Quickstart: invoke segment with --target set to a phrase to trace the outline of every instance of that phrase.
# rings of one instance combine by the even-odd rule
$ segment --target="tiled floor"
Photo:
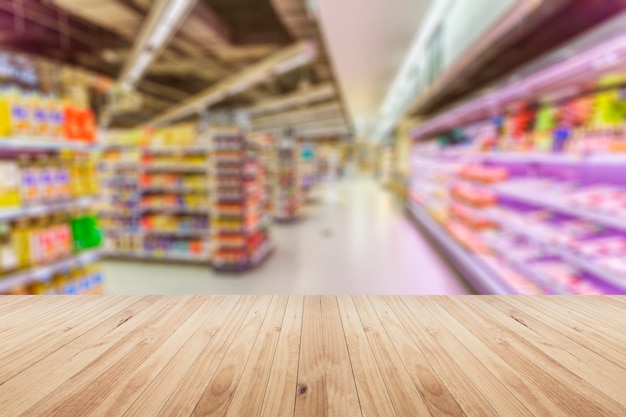
[[[317,201],[307,207],[307,219],[295,224],[273,226],[273,233],[276,249],[267,262],[255,270],[239,275],[214,273],[209,267],[182,265],[107,261],[103,266],[109,294],[376,294],[465,294],[469,291],[452,270],[404,214],[401,205],[371,177],[356,176],[334,184],[319,186],[314,195]]]

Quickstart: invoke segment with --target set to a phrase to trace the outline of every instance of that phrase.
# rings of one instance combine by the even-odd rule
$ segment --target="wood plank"
[[[133,371],[113,385],[108,380],[101,387],[97,384],[91,384],[64,404],[59,414],[68,414],[100,416],[123,415],[148,385],[161,371],[173,357],[189,340],[210,317],[222,300],[224,296],[215,296],[211,297],[202,297],[202,302],[199,308],[194,312],[149,356]]]
[[[2,415],[21,416],[208,416],[386,416],[550,416],[557,415],[586,416],[626,415],[623,388],[626,384],[626,297],[499,297],[297,296],[131,296],[77,297],[10,297],[0,297],[0,407]]]
[[[551,358],[558,358],[559,363],[583,380],[588,382],[618,402],[625,397],[622,384],[626,379],[626,371],[598,354],[577,343],[528,315],[522,310],[514,308],[495,297],[483,297],[464,300],[504,327],[515,333]]]
[[[347,348],[341,318],[335,296],[326,296],[321,298],[321,310],[323,326],[323,345],[325,369],[325,387],[327,391],[326,395],[328,407],[328,416],[333,417],[341,417],[362,416],[361,409],[351,362]]]
[[[60,358],[59,350],[87,332],[99,326],[102,322],[127,313],[131,305],[142,302],[140,297],[134,297],[122,297],[118,303],[114,302],[113,306],[102,312],[91,310],[92,316],[86,317],[79,315],[69,320],[60,328],[50,329],[49,338],[43,340],[39,340],[25,347],[7,350],[0,362],[0,383],[4,383],[8,380],[41,360],[46,360],[51,353]]]
[[[28,303],[14,308],[0,317],[0,336],[5,337],[9,337],[11,331],[22,329],[27,326],[31,326],[36,327],[38,324],[43,323],[58,313],[62,312],[80,305],[88,304],[82,299],[77,297],[63,296],[47,296],[37,302],[37,314],[29,308]]]
[[[163,408],[178,387],[184,385],[184,389],[189,389],[191,395],[193,389],[197,388],[198,382],[203,380],[202,372],[212,365],[212,360],[219,360],[234,334],[232,329],[238,329],[245,318],[253,303],[254,297],[242,298],[238,296],[228,296],[223,302],[219,304],[210,319],[206,321],[200,330],[193,335],[154,379],[150,383],[125,413],[123,417],[142,416],[156,416]],[[197,395],[201,395],[201,390]]]
[[[61,341],[63,348],[51,351],[46,348],[46,357],[38,360],[15,376],[4,383],[0,392],[0,410],[11,410],[11,415],[20,415],[30,407],[43,398],[72,376],[86,367],[99,356],[125,336],[146,322],[147,320],[173,302],[173,298],[164,298],[156,297],[141,297],[138,302],[102,321],[95,327],[74,339],[67,344]],[[29,392],[29,395],[16,397],[8,394],[12,392]]]
[[[323,334],[323,325],[321,313],[321,296],[305,296],[303,316],[300,355],[298,370],[297,393],[294,416],[299,417],[328,417],[328,407],[326,383],[326,377],[323,345],[324,341]]]
[[[388,417],[397,416],[393,406],[386,386],[373,353],[370,347],[357,311],[350,296],[338,296],[337,299],[343,325],[348,350],[352,363],[354,377],[364,417]]]
[[[469,416],[484,417],[493,417],[502,415],[506,411],[510,413],[510,409],[496,411],[484,396],[482,391],[477,388],[472,381],[462,370],[467,365],[469,361],[463,361],[463,368],[455,364],[454,359],[435,339],[428,331],[426,327],[435,328],[440,325],[433,323],[434,319],[426,309],[411,309],[409,297],[385,296],[384,299],[394,312],[416,344],[424,354],[438,376],[445,384],[465,414]],[[488,385],[480,387],[488,390]]]
[[[178,386],[160,412],[158,416],[170,416],[174,415],[185,416],[191,416],[199,401],[214,377],[231,346],[242,331],[249,335],[251,330],[259,321],[259,316],[265,316],[270,300],[267,296],[246,297],[242,297],[245,314],[243,320],[239,321],[239,326],[224,329],[226,334],[219,334],[210,341],[210,345],[203,351],[197,364],[192,368],[183,382]]]
[[[122,338],[105,352],[89,364],[27,410],[24,414],[30,416],[54,416],[83,415],[82,410],[92,398],[104,397],[108,391],[122,381],[148,357],[180,326],[200,307],[203,301],[203,297],[197,296],[175,297],[173,303],[152,317],[143,325]]]
[[[277,327],[284,314],[284,306],[277,297],[267,296],[261,296],[254,311],[254,317],[242,326],[201,397],[197,403],[192,416],[221,417],[226,414],[231,403],[232,398],[250,358],[253,347],[259,348],[257,341],[264,323],[268,320],[270,328]],[[243,384],[250,384],[252,381],[243,381]],[[259,401],[258,405],[260,409],[262,403]],[[266,390],[264,385],[261,391]]]
[[[409,335],[394,312],[389,307],[382,298],[369,296],[368,299],[372,305],[384,329],[393,341],[393,345],[399,357],[406,368],[415,386],[422,394],[425,403],[432,415],[461,417],[465,415],[447,388],[433,370],[428,360]]]
[[[534,301],[525,297],[513,297],[509,298],[502,298],[502,301],[510,305],[523,309],[528,314],[574,341],[594,351],[624,369],[626,369],[626,357],[623,353],[624,345],[614,340],[613,335],[607,335],[605,329],[595,328],[582,325],[561,309],[557,308],[555,309],[548,307],[549,303],[547,303],[543,300]]]
[[[4,318],[5,315],[10,313],[10,312],[26,308],[31,308],[37,296],[33,295],[15,295],[13,296],[0,296],[0,318]]]
[[[417,390],[409,374],[393,346],[394,342],[385,331],[373,308],[365,296],[353,296],[352,299],[357,310],[371,349],[373,353],[386,386],[396,413],[401,416],[432,416],[425,403],[422,393]]]
[[[289,296],[275,296],[260,330],[247,363],[225,415],[229,417],[250,416],[259,416],[262,407],[272,366],[274,362],[277,344],[283,330],[283,325]],[[295,393],[295,384],[291,393]]]
[[[587,324],[592,320],[595,324],[601,322],[615,330],[614,338],[622,343],[626,344],[626,307],[620,308],[613,305],[610,300],[603,301],[599,296],[582,296],[579,301],[575,301],[568,297],[555,297],[553,304],[558,304],[566,308],[571,312],[575,312],[576,317],[582,316]]]
[[[296,391],[298,379],[298,365],[300,357],[301,338],[304,303],[304,296],[289,296],[284,318],[265,394],[262,408],[259,417],[289,416],[295,414]]]
[[[501,415],[528,416],[550,415],[551,412],[560,411],[548,399],[535,392],[535,387],[523,378],[501,358],[493,352],[476,336],[452,317],[436,302],[430,297],[414,297],[405,300],[431,335],[447,353],[448,355],[481,392],[494,409]]]
[[[131,304],[127,297],[117,296],[98,299],[88,303],[68,304],[63,305],[64,310],[55,310],[55,313],[47,313],[48,320],[19,326],[3,334],[0,344],[0,363],[5,363],[32,353],[48,343],[55,341],[57,337],[67,337],[67,333],[75,327],[89,319],[112,309],[119,304],[123,307]]]
[[[558,358],[551,358],[513,332],[508,329],[497,326],[491,318],[459,299],[440,297],[436,301],[460,322],[481,338],[494,352],[500,356],[521,375],[534,384],[536,390],[548,396],[562,411],[558,414],[587,416],[626,415],[626,408],[610,398],[602,392],[564,367],[558,362]]]

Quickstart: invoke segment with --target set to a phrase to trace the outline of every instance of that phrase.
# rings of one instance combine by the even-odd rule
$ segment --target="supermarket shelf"
[[[107,234],[127,234],[140,235],[141,233],[141,229],[131,230],[127,228],[121,228],[111,227],[109,228],[103,228],[102,230]]]
[[[99,163],[99,167],[104,170],[112,170],[119,169],[134,168],[138,167],[139,163],[138,161],[126,161],[106,162],[103,161]]]
[[[32,267],[25,270],[15,272],[0,276],[0,292],[6,292],[17,286],[24,285],[31,283],[48,281],[55,273],[78,266],[95,262],[99,259],[102,254],[102,249],[94,249],[76,255],[70,258],[44,265]]]
[[[205,166],[193,166],[181,164],[155,164],[149,165],[143,164],[139,165],[139,169],[143,171],[152,172],[164,171],[169,172],[194,173],[207,173],[209,169]]]
[[[195,207],[161,206],[141,206],[141,211],[146,212],[174,213],[191,214],[208,214],[210,210],[206,207]]]
[[[539,240],[534,236],[523,229],[509,224],[500,223],[505,229],[524,237],[534,242],[546,250],[546,252],[559,256],[562,260],[579,269],[585,270],[593,275],[597,278],[609,284],[621,289],[626,290],[626,276],[621,275],[594,264],[584,257],[561,247],[543,242]]]
[[[215,195],[213,197],[214,201],[219,202],[239,202],[245,200],[246,196],[245,195],[229,196],[221,195],[223,196]]]
[[[552,164],[605,164],[609,165],[614,164],[626,164],[626,154],[604,154],[576,155],[564,153],[514,153],[504,152],[500,153],[479,154],[473,155],[482,160],[487,161],[505,163],[529,163]]]
[[[143,192],[153,192],[176,193],[196,193],[207,192],[209,188],[197,188],[174,186],[143,186],[142,189]]]
[[[144,153],[153,154],[202,154],[207,153],[210,149],[209,145],[201,146],[203,145],[196,145],[192,146],[152,146],[140,148]]]
[[[275,246],[270,242],[266,242],[256,253],[251,256],[249,261],[250,267],[254,267],[258,266],[265,261],[274,250]]]
[[[511,294],[512,292],[505,284],[487,272],[483,266],[478,261],[468,253],[422,209],[414,204],[409,202],[406,206],[408,210],[413,216],[416,221],[421,225],[449,256],[449,258],[463,274],[464,278],[476,289],[481,293],[503,295]]]
[[[247,246],[247,242],[245,240],[239,243],[227,243],[223,241],[219,242],[215,242],[213,243],[214,247],[224,249],[231,249],[231,250],[244,248]]]
[[[262,247],[245,262],[237,264],[230,263],[224,262],[225,263],[213,262],[212,264],[214,269],[218,271],[227,272],[242,272],[247,270],[253,268],[260,266],[265,260],[267,260],[275,248],[273,244],[266,242]]]
[[[75,200],[63,202],[35,205],[31,206],[0,210],[0,220],[7,220],[20,217],[38,216],[52,213],[84,208],[88,207],[99,202],[99,199],[92,197],[86,197]]]
[[[96,210],[97,213],[102,216],[122,216],[126,217],[139,216],[143,213],[143,211],[135,208],[134,209],[112,208],[104,208]]]
[[[626,231],[626,221],[600,213],[595,213],[587,210],[583,210],[566,206],[538,197],[533,196],[510,191],[500,187],[491,188],[498,194],[505,197],[516,200],[520,202],[548,209],[568,215],[595,222],[610,228]]]
[[[260,230],[266,227],[268,227],[271,220],[271,217],[268,215],[261,219],[255,224],[251,227],[244,227],[244,232],[250,234],[255,233]]]
[[[209,229],[180,230],[154,229],[148,230],[142,229],[141,233],[145,235],[164,235],[180,237],[208,237],[210,233]]]
[[[0,138],[0,150],[24,151],[33,150],[47,150],[51,151],[58,150],[83,150],[88,151],[97,149],[97,144],[88,143],[72,142],[64,140],[56,140],[52,139],[48,140],[42,139],[36,139],[28,137],[18,136]]]
[[[527,261],[513,257],[506,250],[498,250],[502,246],[497,242],[492,239],[485,242],[509,265],[515,270],[543,289],[547,291],[547,294],[551,294],[554,295],[559,294],[559,291],[551,286],[550,283],[537,274],[533,269],[527,266]]]
[[[131,179],[125,178],[121,179],[117,179],[104,181],[102,184],[105,187],[110,188],[114,188],[133,187],[138,188],[139,186],[138,182],[136,178]]]
[[[292,216],[286,217],[288,216],[274,216],[273,219],[275,222],[285,224],[297,223],[306,219],[307,216],[304,214],[297,214],[299,215]]]
[[[107,250],[104,255],[109,258],[118,258],[135,259],[159,261],[170,261],[187,262],[207,264],[211,261],[208,255],[204,256],[193,255],[177,253],[158,253],[146,251],[116,250]]]
[[[626,276],[616,273],[594,264],[590,261],[581,256],[574,253],[557,248],[552,248],[551,250],[565,261],[570,264],[578,268],[586,271],[605,282],[622,290],[626,290]]]

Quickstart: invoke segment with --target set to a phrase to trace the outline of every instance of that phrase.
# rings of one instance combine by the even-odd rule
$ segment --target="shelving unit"
[[[96,248],[99,235],[97,220],[93,215],[94,208],[99,202],[99,191],[95,173],[93,153],[98,147],[92,142],[70,141],[61,137],[53,138],[22,136],[0,137],[1,193],[0,223],[2,227],[0,266],[0,293],[92,294],[104,292],[103,280],[97,265],[102,250]]]
[[[0,293],[5,293],[10,292],[13,288],[30,285],[34,283],[42,283],[50,281],[57,273],[66,272],[71,269],[98,262],[102,254],[102,249],[95,249],[74,255],[69,258],[46,264],[30,267],[26,269],[4,274],[0,280]],[[94,286],[102,286],[101,280],[97,283],[94,282]]]
[[[212,189],[212,197],[213,201],[211,223],[212,263],[215,269],[227,271],[242,271],[260,264],[271,252],[272,244],[269,232],[269,217],[265,209],[267,196],[266,171],[261,162],[257,150],[248,147],[244,137],[237,128],[222,127],[212,130],[212,162],[213,166]]]
[[[150,145],[148,138],[127,148],[136,153],[136,157],[117,164],[127,175],[132,170],[131,181],[110,181],[114,188],[133,190],[122,207],[112,205],[102,213],[117,220],[107,224],[107,244],[109,256],[160,260],[161,261],[187,261],[208,263],[210,259],[209,248],[209,146],[200,142],[201,138],[197,137],[195,143],[172,145]]]
[[[300,157],[299,152],[299,147],[293,144],[277,145],[275,153],[274,191],[273,189],[274,200],[273,204],[274,210],[274,220],[282,222],[288,222],[300,220],[303,215],[302,179],[300,174],[299,161]]]
[[[303,193],[307,192],[315,186],[318,182],[318,163],[315,144],[311,142],[304,142],[300,148],[299,162],[301,185]]]

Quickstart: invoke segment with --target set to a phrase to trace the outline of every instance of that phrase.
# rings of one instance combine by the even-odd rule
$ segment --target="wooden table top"
[[[507,297],[485,296],[437,297],[383,296],[76,296],[54,297],[0,296],[0,416],[267,416],[533,416],[626,416],[626,297]]]

